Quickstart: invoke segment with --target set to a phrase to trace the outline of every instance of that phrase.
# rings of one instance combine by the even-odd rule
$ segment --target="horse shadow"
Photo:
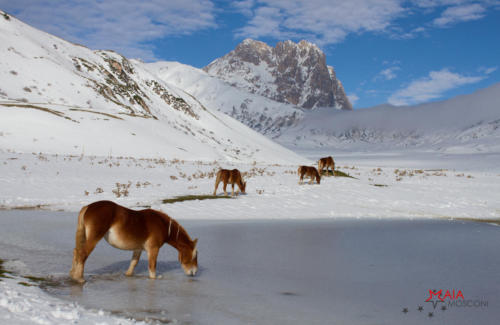
[[[124,274],[127,270],[130,264],[130,260],[126,260],[113,263],[97,269],[93,269],[90,273],[97,275],[113,274],[120,273]],[[156,267],[156,273],[161,275],[177,269],[181,269],[180,264],[176,261],[158,261]],[[134,275],[148,274],[148,260],[140,260],[134,270]]]

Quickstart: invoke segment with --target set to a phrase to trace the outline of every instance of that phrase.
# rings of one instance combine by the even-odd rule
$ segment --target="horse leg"
[[[149,278],[154,279],[156,278],[156,268],[157,258],[159,251],[159,247],[149,247],[147,250],[148,258],[148,262]]]
[[[232,185],[232,192],[231,196],[234,196],[234,183],[230,185]]]
[[[313,184],[314,180],[314,175],[311,174],[311,178],[310,179],[309,184]]]
[[[227,189],[227,184],[228,183],[224,182],[223,187],[224,192],[225,196],[229,195],[227,193],[226,187]]]
[[[142,251],[143,250],[135,250],[133,253],[133,255],[128,269],[125,274],[127,276],[132,276],[135,268],[139,261]]]
[[[85,281],[83,276],[84,272],[84,266],[87,259],[95,247],[98,242],[102,237],[89,236],[91,238],[87,238],[85,243],[82,249],[75,253],[74,260],[74,267],[71,273],[71,277],[75,280],[82,283]]]

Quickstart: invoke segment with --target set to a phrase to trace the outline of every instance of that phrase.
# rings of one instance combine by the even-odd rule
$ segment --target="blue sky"
[[[0,8],[36,27],[71,41],[96,49],[112,49],[128,57],[140,58],[146,61],[173,60],[197,67],[202,67],[230,51],[245,38],[261,40],[273,46],[279,41],[290,39],[296,41],[303,39],[316,43],[325,53],[328,65],[333,65],[356,109],[388,103],[398,105],[409,105],[438,100],[472,92],[500,81],[500,0],[471,1],[467,0],[343,0],[249,0],[231,1],[197,0],[170,1],[160,0],[127,1],[119,0],[0,0]]]

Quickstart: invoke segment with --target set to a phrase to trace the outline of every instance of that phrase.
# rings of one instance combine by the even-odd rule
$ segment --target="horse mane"
[[[161,219],[164,223],[167,232],[166,241],[169,242],[177,243],[181,245],[186,244],[189,248],[193,249],[194,247],[193,241],[190,237],[186,230],[174,219],[169,216],[165,213],[161,211],[151,209],[151,212],[161,217]]]

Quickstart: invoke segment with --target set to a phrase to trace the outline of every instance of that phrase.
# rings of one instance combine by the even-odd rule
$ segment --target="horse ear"
[[[193,242],[193,248],[197,248],[196,247],[198,241],[198,238],[195,238]]]

